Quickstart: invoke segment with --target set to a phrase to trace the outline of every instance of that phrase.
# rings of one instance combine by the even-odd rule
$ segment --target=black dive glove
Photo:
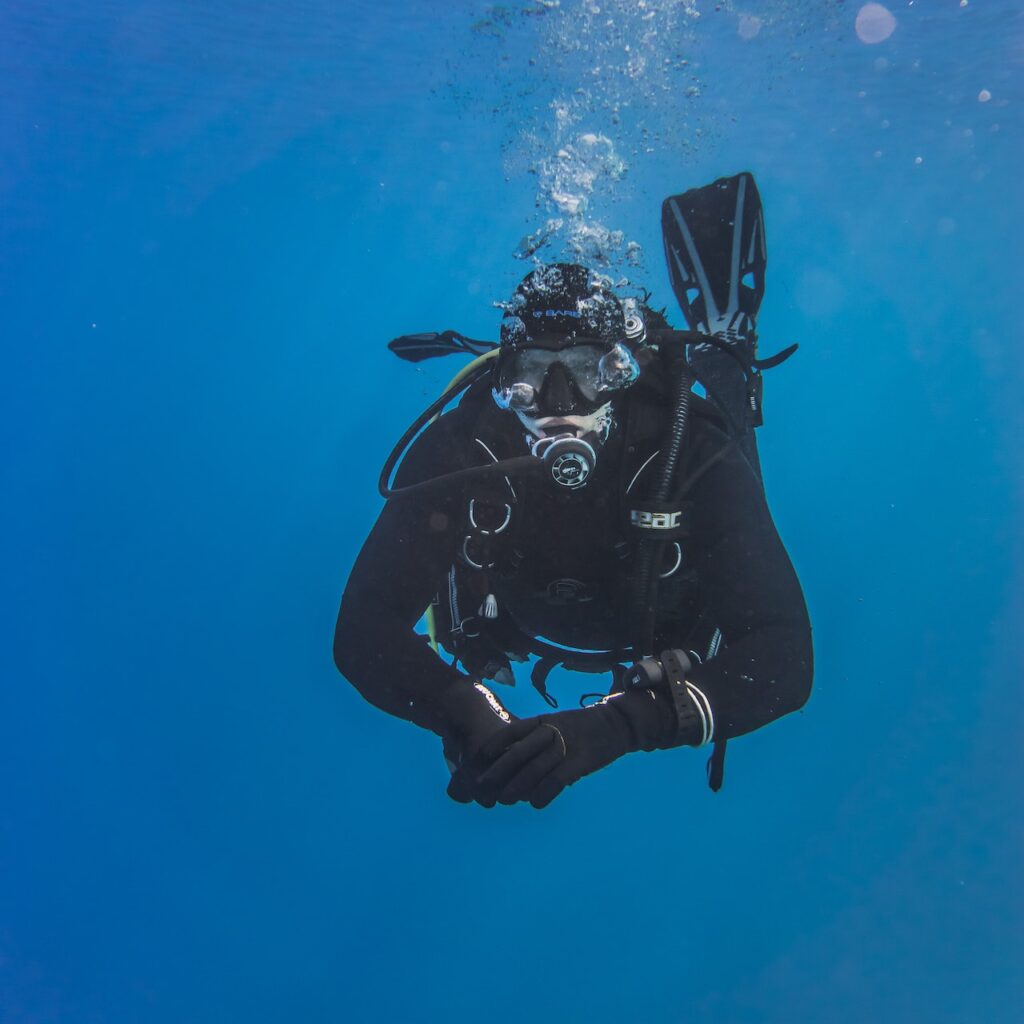
[[[447,792],[457,802],[468,803],[478,798],[472,780],[489,765],[490,761],[481,758],[480,752],[487,741],[493,741],[517,719],[505,708],[489,688],[481,683],[466,679],[458,681],[447,691],[441,702],[445,723],[442,735],[444,755],[452,776]],[[479,800],[485,806],[494,807],[495,800]]]
[[[528,800],[536,809],[546,807],[568,786],[585,776],[606,766],[623,755],[640,749],[651,750],[668,744],[675,730],[675,716],[669,704],[646,689],[634,688],[624,693],[616,693],[589,707],[516,721],[491,736],[480,749],[476,761],[490,764],[476,779],[473,788],[474,798],[490,807],[495,801],[505,804]]]

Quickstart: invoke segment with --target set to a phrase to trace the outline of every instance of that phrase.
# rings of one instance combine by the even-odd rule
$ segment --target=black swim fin
[[[750,172],[744,172],[666,199],[662,207],[662,230],[671,285],[691,331],[740,339],[755,334],[756,318],[764,292],[767,257],[763,212],[757,187]]]
[[[472,339],[451,330],[440,332],[429,332],[399,336],[388,343],[388,348],[402,359],[413,362],[418,362],[431,358],[456,353],[479,356],[497,347],[497,343]]]

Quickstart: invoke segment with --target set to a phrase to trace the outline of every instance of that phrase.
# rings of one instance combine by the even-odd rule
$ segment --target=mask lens
[[[500,370],[499,376],[500,386],[495,392],[496,399],[507,408],[524,408],[532,405],[543,384],[545,376],[552,363],[557,359],[558,353],[536,349],[520,349],[511,353]]]

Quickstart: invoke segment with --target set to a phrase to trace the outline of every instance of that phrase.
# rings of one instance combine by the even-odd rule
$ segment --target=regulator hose
[[[658,583],[659,577],[657,571],[665,541],[644,539],[639,542],[634,580],[633,611],[634,657],[653,654]],[[672,419],[664,450],[661,458],[653,497],[656,502],[663,503],[670,499],[688,422],[693,380],[683,349],[673,353],[677,364],[673,378],[675,382]]]
[[[509,476],[522,473],[538,473],[543,467],[541,460],[532,455],[521,456],[486,465],[464,468],[400,488],[391,487],[391,478],[401,458],[417,435],[428,423],[436,420],[446,405],[490,372],[489,362],[497,356],[499,350],[493,349],[475,359],[458,373],[449,384],[445,392],[420,414],[395,445],[382,468],[378,482],[378,491],[383,498],[390,499],[422,494],[427,491],[465,481],[504,475]]]

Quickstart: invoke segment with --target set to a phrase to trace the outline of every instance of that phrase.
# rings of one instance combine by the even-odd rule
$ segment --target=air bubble
[[[896,19],[888,9],[879,3],[867,3],[861,7],[856,16],[855,23],[855,31],[861,42],[871,45],[881,43],[890,37],[896,28]]]
[[[750,40],[756,37],[759,33],[762,27],[762,20],[756,16],[744,14],[740,16],[738,26],[738,34],[742,40]]]

